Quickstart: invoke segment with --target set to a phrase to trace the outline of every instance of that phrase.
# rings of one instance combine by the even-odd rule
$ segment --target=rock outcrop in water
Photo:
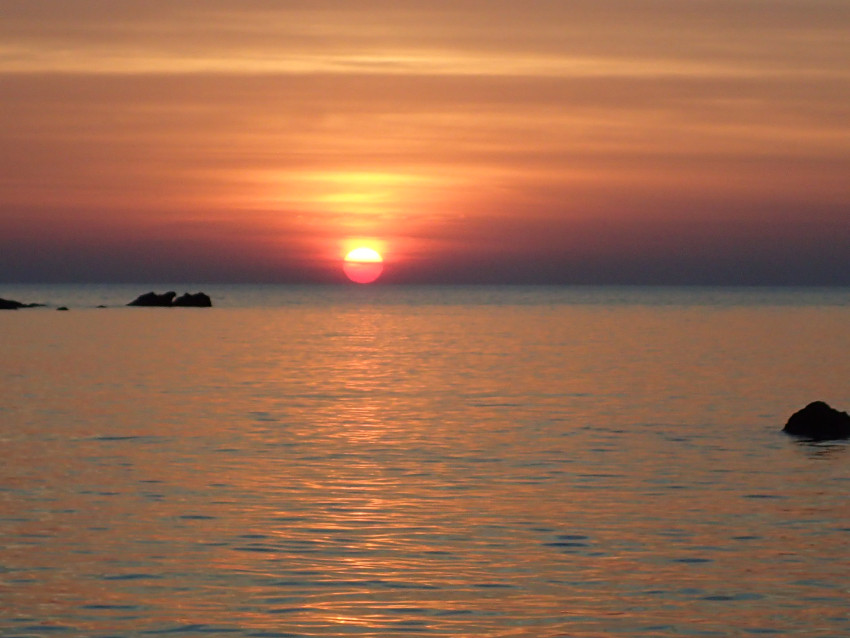
[[[126,305],[131,306],[156,307],[212,307],[211,298],[203,292],[193,293],[195,294],[185,293],[181,297],[177,297],[177,293],[173,291],[160,294],[151,292],[141,295]]]
[[[202,292],[191,294],[187,292],[174,300],[173,305],[176,307],[212,307],[211,297]]]
[[[170,291],[162,294],[158,294],[152,291],[141,295],[126,305],[131,306],[156,307],[171,307],[173,299],[176,297],[176,292]]]
[[[26,308],[43,307],[45,304],[33,303],[29,303],[29,304],[13,300],[9,300],[0,298],[0,310],[16,310],[22,308]]]
[[[791,416],[783,429],[786,433],[814,440],[825,440],[850,438],[850,415],[846,412],[836,410],[823,401],[814,401]]]
[[[0,310],[15,310],[25,306],[22,303],[17,301],[0,298]]]

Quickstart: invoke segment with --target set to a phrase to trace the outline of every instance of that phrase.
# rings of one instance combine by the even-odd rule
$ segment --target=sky
[[[0,282],[237,282],[342,283],[342,257],[360,244],[379,250],[385,260],[382,283],[675,284],[849,285],[850,281],[850,3],[846,0],[242,0],[0,0]]]

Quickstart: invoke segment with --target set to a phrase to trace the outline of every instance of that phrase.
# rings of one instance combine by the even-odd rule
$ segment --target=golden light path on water
[[[380,288],[347,287],[338,302],[294,303],[278,308],[214,308],[210,311],[114,308],[2,315],[5,461],[0,472],[0,529],[4,545],[3,636],[63,631],[86,635],[206,634],[257,635],[631,636],[728,635],[742,633],[806,634],[814,617],[830,635],[846,635],[846,575],[841,561],[849,528],[847,444],[803,446],[779,434],[781,419],[813,395],[847,407],[848,308],[729,308],[535,304],[475,305],[459,290],[452,303],[408,305],[379,300]]]

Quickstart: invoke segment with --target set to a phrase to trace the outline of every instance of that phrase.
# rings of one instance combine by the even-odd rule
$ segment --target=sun
[[[353,282],[363,284],[371,283],[378,279],[382,273],[383,269],[383,258],[378,252],[369,247],[361,246],[350,251],[344,258],[343,269],[346,276]]]

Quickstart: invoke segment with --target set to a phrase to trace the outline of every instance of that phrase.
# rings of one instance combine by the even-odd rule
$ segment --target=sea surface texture
[[[479,637],[850,636],[850,450],[847,442],[804,442],[780,433],[790,413],[817,399],[850,410],[850,290],[303,287],[203,287],[216,305],[211,309],[126,308],[123,304],[152,287],[6,287],[0,296],[53,306],[0,313],[0,636],[442,636]]]

